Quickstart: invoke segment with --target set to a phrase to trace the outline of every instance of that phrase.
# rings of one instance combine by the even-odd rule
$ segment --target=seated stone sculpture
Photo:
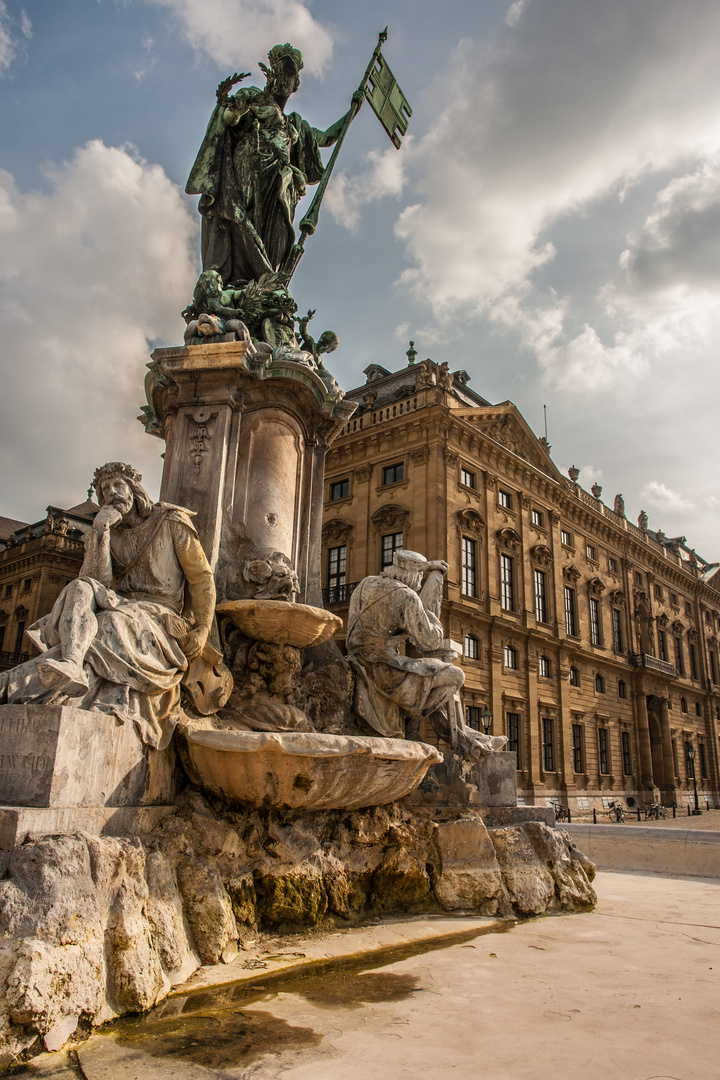
[[[64,588],[51,611],[27,631],[43,654],[0,675],[0,703],[71,704],[83,709],[95,709],[114,715],[122,722],[133,722],[143,743],[162,750],[169,742],[176,722],[182,715],[179,690],[194,666],[205,665],[210,682],[217,682],[215,703],[204,707],[208,714],[225,704],[230,691],[230,676],[207,638],[216,612],[214,578],[188,510],[160,502],[154,505],[142,486],[140,473],[128,465],[114,461],[96,470],[93,483],[101,507],[86,535],[86,553],[80,576]],[[199,679],[207,692],[208,679]]]
[[[400,550],[393,554],[393,564],[380,575],[365,578],[351,595],[347,626],[347,658],[356,676],[355,711],[377,732],[386,737],[419,739],[421,719],[428,717],[436,732],[464,757],[473,760],[502,747],[507,740],[504,736],[493,737],[473,730],[464,724],[459,692],[464,682],[464,672],[453,663],[439,618],[442,595],[442,579],[449,569],[446,562],[430,562],[416,552]],[[407,643],[422,655],[418,658],[402,655],[398,648]]]

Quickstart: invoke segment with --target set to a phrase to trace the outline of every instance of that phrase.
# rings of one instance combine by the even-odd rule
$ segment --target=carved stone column
[[[675,784],[675,769],[667,698],[663,697],[660,701],[660,724],[662,744],[664,779],[662,794],[663,804],[670,806],[677,801],[677,792]]]
[[[640,779],[644,796],[652,798],[654,789],[652,754],[646,693],[637,691],[634,701],[637,727],[640,762]]]
[[[286,556],[300,579],[299,602],[321,605],[320,560],[325,453],[357,406],[330,390],[313,370],[300,362],[258,356],[247,343],[238,341],[155,350],[149,380],[152,415],[145,418],[147,431],[167,440],[160,499],[194,509],[196,526],[216,577],[218,601],[251,597],[254,589],[243,576],[246,563],[279,551]]]

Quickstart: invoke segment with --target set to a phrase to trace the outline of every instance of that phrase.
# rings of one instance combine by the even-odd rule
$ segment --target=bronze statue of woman
[[[296,204],[305,193],[307,184],[317,184],[325,172],[318,148],[333,145],[343,131],[349,115],[360,108],[362,93],[354,95],[350,111],[324,132],[313,128],[296,113],[284,113],[289,96],[298,89],[303,61],[301,52],[287,43],[274,46],[268,54],[270,66],[260,65],[267,79],[264,89],[249,87],[229,96],[228,90],[248,74],[236,75],[220,84],[217,94],[218,101],[186,186],[187,194],[200,194],[199,211],[202,216],[202,270],[217,270],[228,287],[238,287],[267,273],[281,270],[295,242],[293,221]]]

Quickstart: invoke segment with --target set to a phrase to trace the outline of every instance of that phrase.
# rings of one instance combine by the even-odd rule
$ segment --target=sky
[[[272,45],[289,40],[305,54],[302,84],[290,107],[321,129],[343,114],[387,22],[386,58],[414,110],[402,150],[395,150],[367,104],[349,129],[318,224],[291,287],[301,311],[316,308],[314,332],[334,328],[342,342],[328,364],[345,390],[362,384],[368,363],[399,369],[412,338],[420,355],[469,371],[472,388],[492,402],[512,400],[540,436],[545,404],[553,459],[563,471],[575,464],[585,489],[598,482],[608,505],[622,492],[631,521],[644,509],[653,528],[686,538],[707,560],[720,560],[720,491],[716,485],[720,331],[720,4],[712,0],[364,0],[11,0],[0,0],[0,454],[0,515],[37,521],[48,504],[68,507],[83,500],[95,466],[107,460],[128,460],[142,471],[151,494],[158,495],[163,445],[137,422],[150,350],[183,342],[180,312],[190,299],[199,267],[199,216],[184,186],[212,111],[217,83],[235,70],[254,73],[244,85],[263,85],[258,65]]]

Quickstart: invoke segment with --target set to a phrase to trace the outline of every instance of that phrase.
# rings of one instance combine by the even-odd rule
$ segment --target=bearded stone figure
[[[79,578],[65,586],[51,611],[26,631],[42,655],[0,675],[0,704],[67,704],[115,715],[122,722],[133,722],[143,743],[160,750],[169,743],[177,720],[181,718],[180,689],[191,665],[213,648],[207,642],[215,611],[215,589],[213,576],[188,510],[168,504],[153,503],[141,484],[141,475],[130,466],[116,461],[96,469],[93,482],[100,508],[85,538],[86,554]],[[226,695],[218,695],[217,709],[227,700]]]

